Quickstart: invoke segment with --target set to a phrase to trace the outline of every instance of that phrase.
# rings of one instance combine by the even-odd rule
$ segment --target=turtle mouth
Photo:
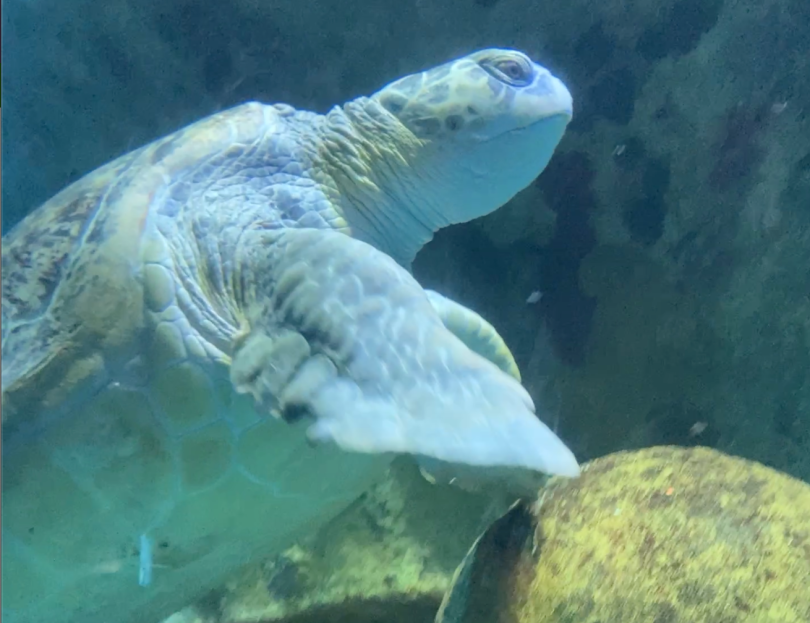
[[[543,117],[531,123],[511,131],[514,132],[518,132],[534,128],[540,124],[544,124],[550,122],[556,122],[564,118],[566,127],[570,123],[573,117],[573,111],[569,108]]]
[[[506,137],[518,137],[537,129],[541,124],[545,124],[557,122],[564,120],[563,127],[566,127],[571,121],[573,117],[573,112],[569,109],[567,109],[544,117],[526,125],[508,130],[498,135],[491,136],[483,140],[482,143],[487,143],[501,140]]]

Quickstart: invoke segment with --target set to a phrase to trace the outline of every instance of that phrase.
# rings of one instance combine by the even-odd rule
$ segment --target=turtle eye
[[[521,62],[515,59],[501,59],[486,63],[482,63],[482,67],[495,77],[500,80],[514,86],[526,86],[530,84],[532,79],[532,66],[527,62]]]
[[[525,80],[526,77],[522,67],[516,61],[510,60],[500,62],[496,65],[498,69],[511,79],[516,81]]]

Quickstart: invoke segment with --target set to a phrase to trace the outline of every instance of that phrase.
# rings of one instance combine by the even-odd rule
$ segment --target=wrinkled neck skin
[[[408,269],[420,248],[430,241],[436,231],[451,224],[466,222],[492,212],[507,202],[520,190],[529,185],[545,166],[565,127],[566,120],[546,122],[481,143],[444,141],[432,142],[419,139],[373,99],[360,98],[332,110],[324,117],[318,131],[323,146],[320,156],[337,187],[341,214],[348,223],[354,236],[375,245]],[[547,154],[538,153],[538,145],[550,145]]]
[[[452,222],[446,213],[448,193],[441,188],[441,173],[425,161],[425,145],[376,102],[363,98],[333,109],[325,115],[318,130],[321,147],[319,155],[338,190],[336,198],[341,215],[347,222],[354,237],[369,243],[388,254],[404,267],[409,268],[418,250],[431,239],[436,231]]]

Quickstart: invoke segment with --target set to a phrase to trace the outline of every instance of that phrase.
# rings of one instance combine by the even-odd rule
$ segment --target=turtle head
[[[471,220],[496,210],[529,184],[544,170],[572,117],[572,97],[563,83],[545,68],[517,50],[487,49],[393,82],[370,97],[360,97],[330,112],[325,120],[321,154],[340,190],[341,212],[355,236],[370,242],[407,266],[418,251],[441,227]]]
[[[572,117],[572,98],[566,86],[546,69],[521,52],[507,49],[485,49],[426,71],[397,80],[371,97],[420,141],[421,148],[412,166],[422,170],[424,177],[439,176],[440,195],[445,207],[448,224],[467,221],[495,210],[532,182],[545,167]]]

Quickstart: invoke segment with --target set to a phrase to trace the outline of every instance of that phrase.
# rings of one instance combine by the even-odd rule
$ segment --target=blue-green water
[[[762,463],[810,482],[810,305],[807,267],[810,262],[810,84],[805,79],[810,51],[810,6],[803,0],[626,1],[551,3],[518,0],[251,2],[13,1],[3,4],[2,112],[2,221],[4,235],[42,203],[95,168],[205,117],[251,100],[318,112],[374,92],[401,77],[491,46],[520,49],[564,81],[574,100],[574,116],[545,171],[502,208],[480,218],[442,228],[418,254],[412,268],[418,283],[458,301],[491,323],[510,350],[539,414],[583,463],[615,451],[661,445],[706,446]],[[450,505],[439,506],[449,493],[414,478],[395,505],[386,485],[351,512],[374,521],[330,537],[355,549],[375,538],[391,548],[369,549],[371,559],[391,555],[390,573],[375,569],[374,576],[400,578],[415,568],[394,563],[417,558],[424,578],[434,571],[446,579],[492,512],[490,494],[459,492]],[[21,351],[34,358],[50,332],[33,333],[17,347],[8,332],[50,318],[64,275],[58,272],[81,245],[74,241],[47,271],[32,256],[3,252],[3,401]],[[237,583],[205,591],[198,616],[223,623],[261,612],[279,595],[324,594],[330,568],[346,558],[321,545],[319,571],[288,572],[280,591],[274,564],[255,557]],[[64,513],[72,504],[25,491],[10,499],[11,487],[42,477],[35,457],[4,465],[4,501],[18,503],[16,514],[4,515],[4,531],[18,528],[9,518],[51,513],[66,551],[81,550],[84,537]],[[107,565],[87,602],[103,599],[109,578],[132,571],[132,585],[138,589],[139,530],[120,539],[132,547],[92,564]],[[26,385],[42,393],[72,376],[68,368],[52,368]],[[75,465],[105,452],[101,433],[79,447]],[[4,417],[4,454],[29,443]],[[507,161],[503,156],[476,161],[481,179]],[[72,568],[68,558],[43,575],[54,585]],[[91,350],[113,330],[111,325],[80,342]],[[67,611],[69,621],[91,621],[92,607]],[[530,145],[507,152],[520,165],[533,156]],[[420,174],[437,181],[451,176],[433,163]],[[396,579],[379,583],[379,595],[393,595],[402,587]],[[155,556],[151,590],[159,590],[163,563]],[[21,419],[35,422],[48,409],[30,407]],[[41,574],[39,563],[26,564],[17,577]],[[33,287],[10,277],[12,269],[35,278]],[[37,601],[48,596],[33,590],[15,599]],[[465,206],[495,186],[469,191]],[[9,597],[4,597],[4,614],[15,620]],[[439,581],[426,601],[437,606]],[[43,239],[32,236],[23,247],[30,251]],[[450,205],[450,190],[432,210]],[[389,187],[368,206],[382,206]],[[368,615],[384,620],[385,605]],[[426,203],[409,180],[406,190]],[[39,306],[18,304],[32,295]]]

